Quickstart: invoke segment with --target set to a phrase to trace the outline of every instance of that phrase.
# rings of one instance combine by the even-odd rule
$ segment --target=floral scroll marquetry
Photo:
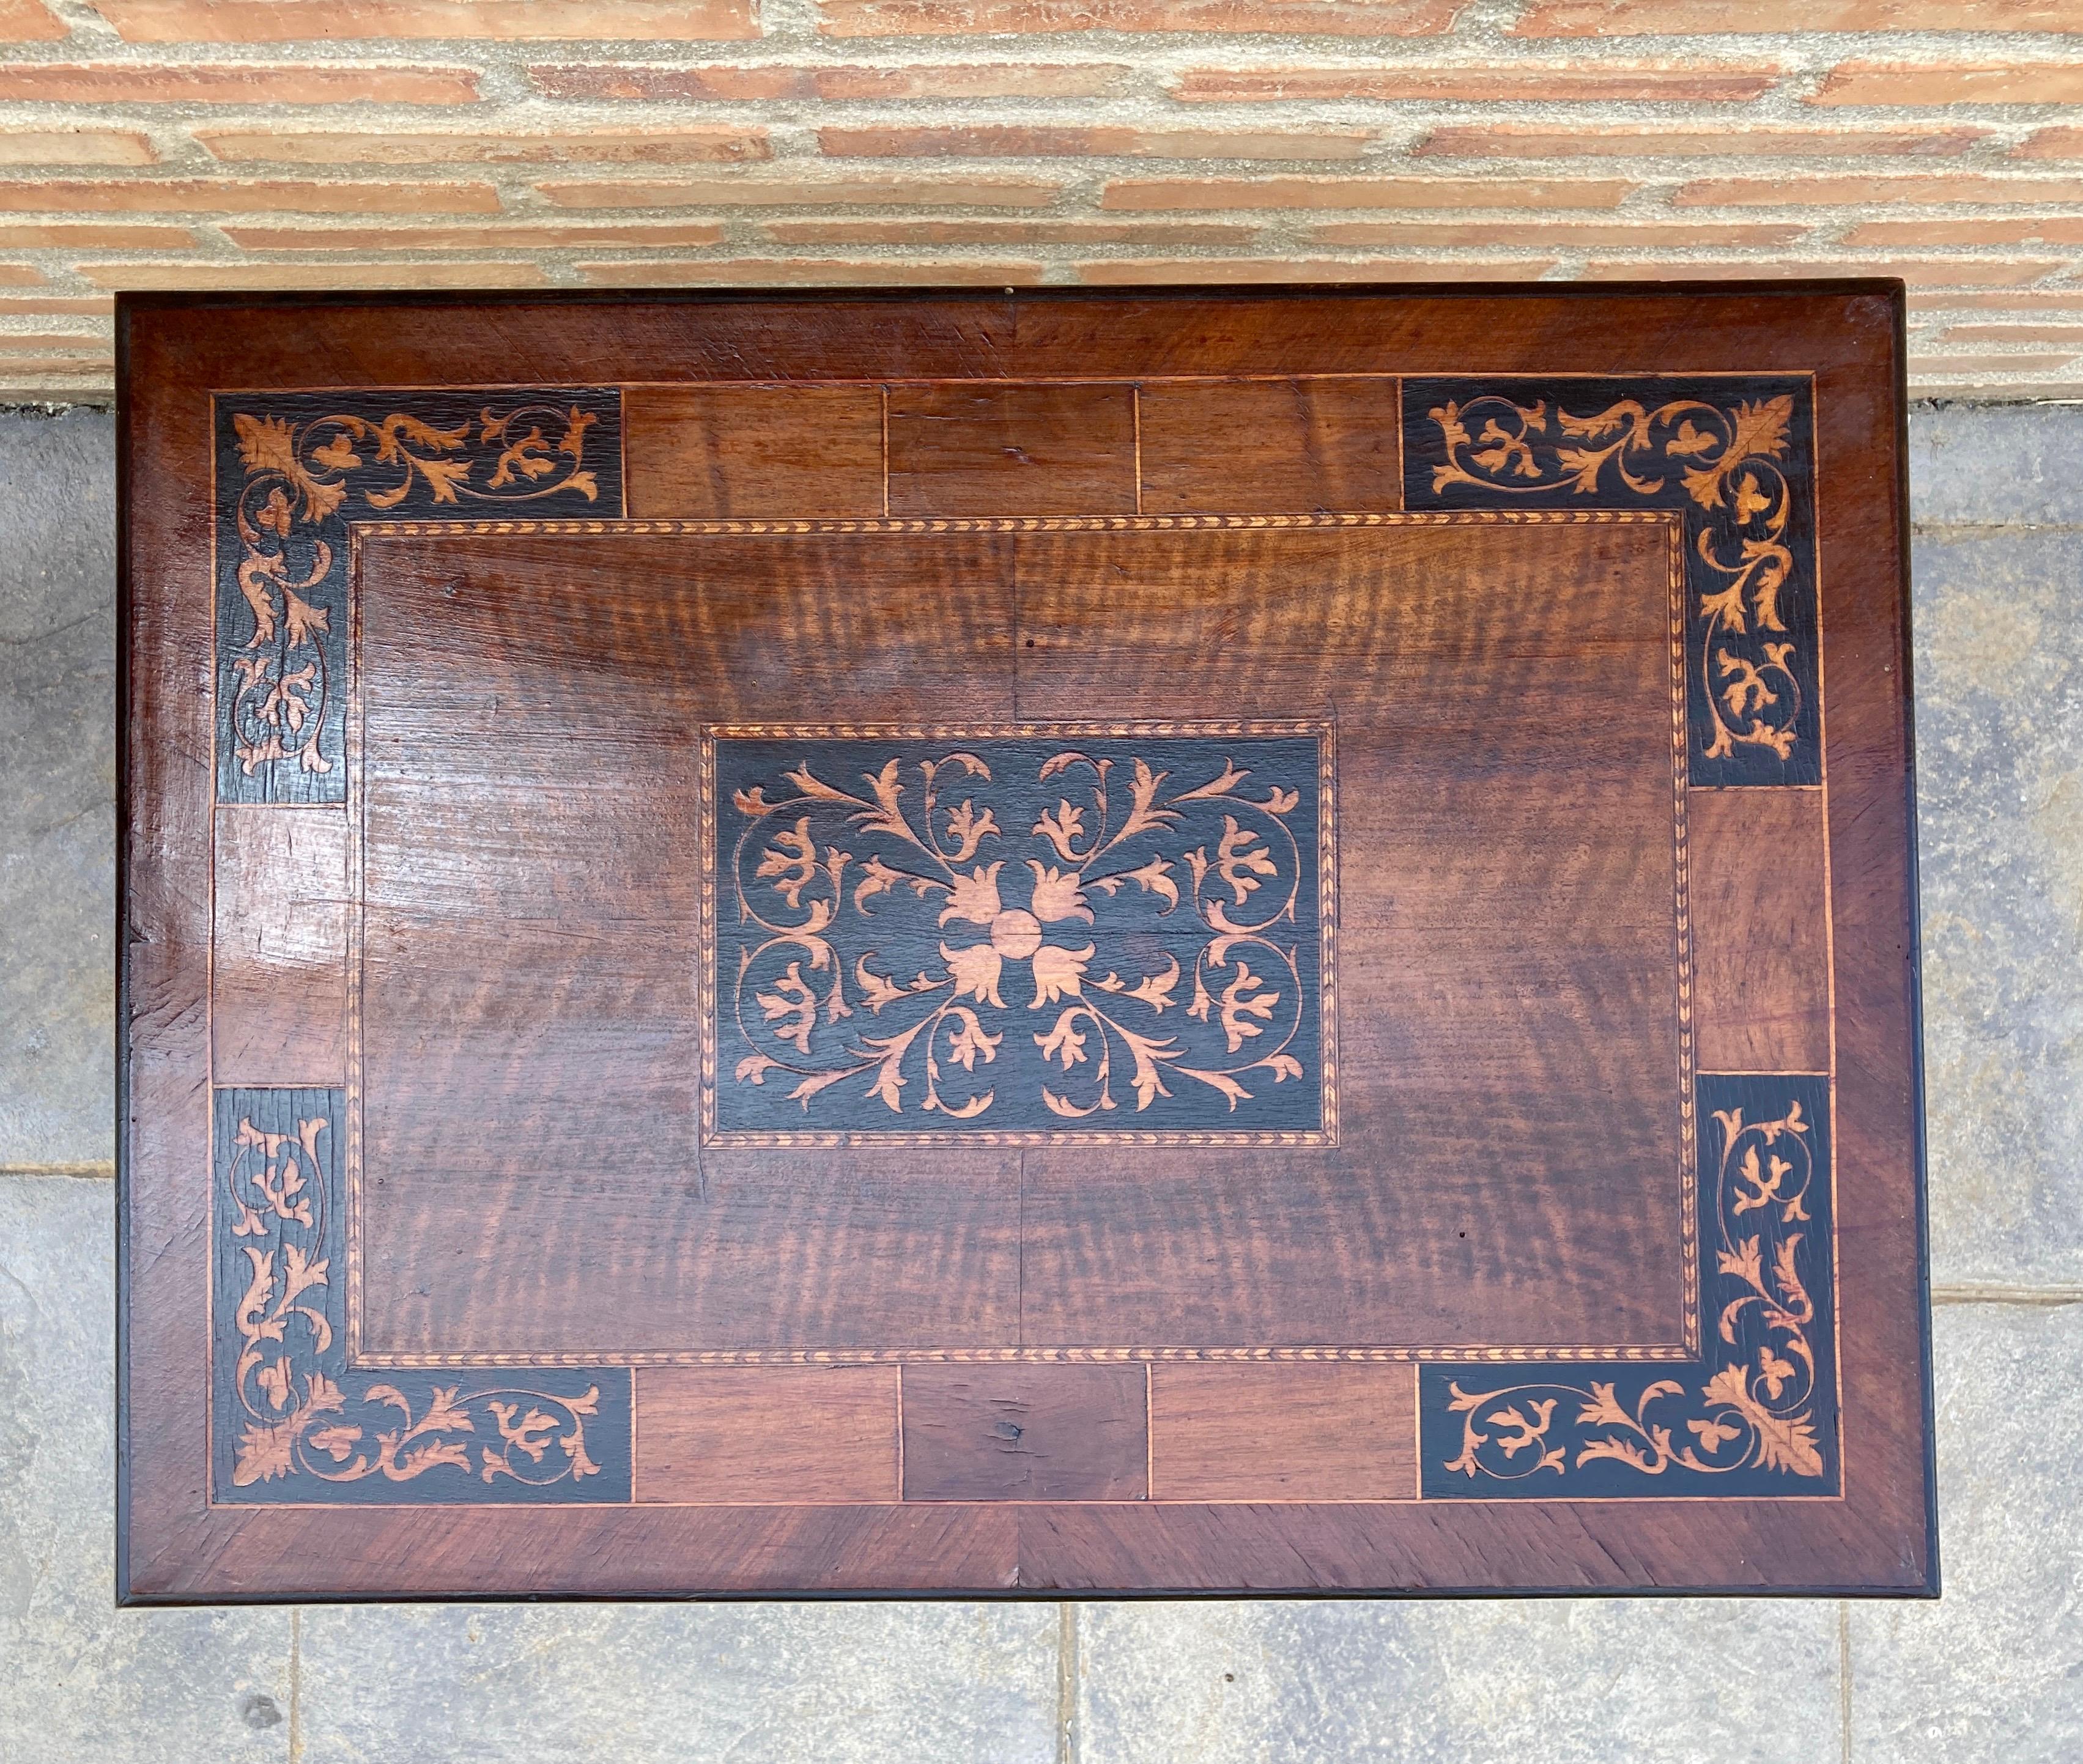
[[[218,787],[220,801],[318,803],[344,801],[344,704],[350,522],[399,513],[435,519],[476,517],[503,505],[535,513],[622,513],[619,394],[611,390],[463,390],[421,392],[220,395],[217,401]]]
[[[251,1089],[215,1093],[213,1498],[221,1502],[349,1503],[625,1501],[630,1498],[630,1375],[625,1368],[531,1369],[502,1381],[417,1369],[357,1370],[347,1356],[340,1138],[345,1099],[340,1091]]]
[[[703,749],[711,804],[703,1112],[712,1143],[772,1143],[824,1138],[1041,1140],[1091,1137],[1323,1145],[1335,1137],[1329,903],[1332,865],[1329,730],[1313,724],[1023,726],[990,731],[716,731]]]
[[[1703,1315],[1712,1327],[1700,1362],[1689,1365],[1622,1364],[1555,1379],[1499,1381],[1460,1367],[1426,1365],[1420,1387],[1424,1490],[1426,1497],[1536,1498],[1698,1494],[1829,1495],[1838,1482],[1833,1334],[1828,1080],[1820,1076],[1700,1075],[1701,1192],[1711,1197],[1718,1227],[1703,1272]]]
[[[1806,380],[1662,378],[1628,382],[1586,379],[1510,381],[1414,380],[1405,382],[1405,494],[1409,508],[1667,506],[1684,516],[1688,591],[1688,698],[1691,782],[1701,785],[1813,784],[1820,779],[1819,639],[1816,581],[1811,394]]]

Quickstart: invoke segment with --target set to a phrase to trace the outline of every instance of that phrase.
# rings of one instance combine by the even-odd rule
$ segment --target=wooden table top
[[[1848,282],[1694,287],[122,300],[121,1593],[133,1602],[410,1597],[1594,1591],[1935,1592],[1912,833],[1901,287]]]

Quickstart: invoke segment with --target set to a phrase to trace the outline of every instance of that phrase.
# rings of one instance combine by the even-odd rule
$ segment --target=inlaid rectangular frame
[[[1310,1149],[1337,1146],[1337,1006],[1336,946],[1338,919],[1336,728],[1329,719],[1220,720],[930,725],[703,724],[691,743],[706,819],[699,842],[703,880],[695,971],[700,983],[701,1078],[699,1107],[701,1147],[1075,1146],[1122,1145],[1220,1149],[1227,1146]],[[833,819],[825,832],[862,844],[856,833],[879,831],[906,842],[911,855],[932,860],[931,832],[898,824],[913,812],[901,804],[906,792],[924,795],[929,814],[936,783],[932,774],[919,770],[919,762],[937,754],[944,788],[948,778],[974,783],[981,762],[968,748],[1010,744],[1026,749],[1037,783],[1075,771],[1088,777],[1097,770],[1085,747],[1101,753],[1101,760],[1136,779],[1131,795],[1148,774],[1133,771],[1139,754],[1159,755],[1164,743],[1188,751],[1202,747],[1202,783],[1181,795],[1151,787],[1158,818],[1187,804],[1224,813],[1224,805],[1241,809],[1269,829],[1295,812],[1291,804],[1252,803],[1243,787],[1257,774],[1236,761],[1251,758],[1249,744],[1270,742],[1307,750],[1289,755],[1291,791],[1274,783],[1274,795],[1302,797],[1312,778],[1316,793],[1303,820],[1313,818],[1314,839],[1303,839],[1316,855],[1312,876],[1303,867],[1295,879],[1314,900],[1316,935],[1308,939],[1316,964],[1295,977],[1305,996],[1313,989],[1317,1019],[1299,1047],[1305,1078],[1313,1076],[1320,1112],[1314,1125],[1259,1129],[1231,1125],[1237,1104],[1270,1097],[1277,1105],[1295,1073],[1279,1069],[1285,1040],[1270,1057],[1246,1046],[1231,1081],[1271,1070],[1272,1079],[1254,1078],[1256,1098],[1238,1087],[1225,1114],[1210,1097],[1224,1084],[1223,1072],[1186,1072],[1189,1097],[1207,1106],[1202,1119],[1169,1129],[1115,1125],[1100,1116],[1090,1130],[1041,1125],[1005,1129],[986,1116],[972,1130],[925,1128],[906,1124],[900,1105],[894,1121],[883,1121],[881,1107],[871,1104],[865,1110],[872,1130],[822,1130],[815,1123],[800,1127],[779,1110],[786,1125],[775,1131],[716,1131],[712,1106],[723,1065],[737,1065],[743,1047],[729,1048],[719,1016],[722,972],[717,967],[719,905],[725,859],[716,848],[729,798],[742,818],[757,811],[763,824],[785,802],[792,809],[822,805]],[[947,536],[1125,533],[1216,536],[1232,533],[1368,533],[1498,526],[1549,529],[1565,525],[1642,527],[1660,534],[1664,563],[1660,618],[1667,618],[1668,708],[1655,710],[1653,725],[1668,724],[1667,761],[1673,947],[1669,1003],[1674,1029],[1673,1085],[1667,1100],[1673,1131],[1672,1193],[1675,1198],[1677,1323],[1667,1339],[1585,1337],[1565,1344],[1535,1344],[1494,1335],[1452,1342],[1401,1343],[1354,1331],[1306,1338],[1255,1339],[1241,1343],[1166,1335],[1160,1340],[1112,1336],[1098,1341],[1019,1343],[958,1335],[929,1345],[889,1346],[881,1337],[786,1346],[705,1346],[636,1348],[577,1357],[595,1375],[612,1377],[615,1368],[946,1362],[1054,1364],[1094,1361],[1223,1364],[1389,1361],[1457,1365],[1602,1361],[1630,1367],[1692,1360],[1698,1356],[1703,1306],[1722,1302],[1701,1280],[1700,1196],[1703,1187],[1697,1144],[1692,913],[1688,900],[1686,548],[1679,521],[1668,513],[1634,508],[1585,511],[1508,509],[1255,516],[970,517],[947,520],[696,521],[530,518],[490,522],[458,517],[446,521],[359,522],[352,529],[355,563],[350,568],[350,584],[360,584],[361,542],[454,535],[475,540],[552,538],[573,542],[613,536],[700,542],[754,536],[769,544],[827,536],[935,541]],[[379,1369],[568,1367],[572,1354],[479,1348],[463,1353],[371,1347],[363,1331],[366,1313],[363,1110],[368,1096],[361,1056],[362,849],[365,838],[364,753],[367,746],[360,690],[360,653],[367,634],[357,601],[348,665],[357,682],[347,724],[346,798],[351,848],[347,1110],[345,1340],[357,1365]],[[938,1076],[927,1048],[885,1042],[881,1058],[865,1059],[856,1072],[815,1074],[784,1100],[810,1102],[826,1093],[822,1079],[866,1077],[872,1070],[878,1082],[849,1099],[857,1104],[923,1077],[929,1088]],[[769,749],[770,772],[786,758],[802,766],[788,786],[768,774],[755,780],[748,800],[737,802],[745,781],[719,774],[718,742]],[[894,745],[917,776],[907,785],[894,773],[851,777],[826,765],[826,778],[809,774],[806,749],[833,756],[855,750],[870,752],[878,770],[895,762]],[[834,921],[843,921],[849,894],[857,916],[863,911],[857,882],[841,888],[809,865],[797,878],[810,903],[801,910],[818,921],[820,897],[829,894]],[[760,1089],[775,1062],[788,1056],[779,1047],[739,1068],[736,1081]],[[789,947],[810,951],[826,940],[791,935],[790,927],[771,926],[779,965],[788,960]],[[1179,1075],[1183,1061],[1160,1057],[1149,1062],[1150,1086],[1171,1101],[1162,1079]],[[1063,831],[1037,820],[1032,835],[1063,842],[1041,848],[1067,863],[1074,855]],[[1090,1011],[1086,1032],[1122,1039],[1125,1058],[1133,1045],[1122,1026]],[[834,958],[821,971],[830,977],[830,996],[843,1002],[847,964]],[[898,878],[856,870],[881,896],[898,888]],[[1119,995],[1129,985],[1110,971],[1096,981],[1096,990]],[[853,863],[853,854],[827,842],[821,863]],[[1088,806],[1102,822],[1107,819],[1105,776]],[[766,787],[814,792],[812,797],[764,799]],[[819,1015],[835,1030],[838,1019],[856,1014],[828,1005]],[[989,1047],[981,1049],[986,1063],[964,1068],[987,1078],[995,1061]],[[830,779],[877,787],[860,796],[835,787]],[[970,1032],[991,1040],[972,1012],[964,1012]],[[867,989],[888,978],[856,973],[858,989]],[[870,996],[864,1007],[877,1018],[888,999]],[[774,993],[763,995],[772,1014],[780,1015],[782,1001]],[[1078,896],[1066,903],[1067,917],[1085,912]],[[1056,1117],[1067,1126],[1073,1113],[1055,1104]],[[1142,1112],[1125,1108],[1114,1111],[1133,1123]],[[1213,1004],[1197,995],[1189,1015]],[[932,994],[923,964],[916,985]],[[951,904],[938,922],[962,916]],[[577,1489],[543,1498],[585,1498]],[[779,865],[780,848],[769,846],[768,861]],[[556,1400],[562,1386],[543,1392],[545,1401]],[[1056,812],[1067,817],[1074,805],[1060,800]],[[1168,885],[1161,880],[1145,882],[1147,893]],[[1063,1013],[1054,1021],[1059,1033],[1068,1017]],[[953,996],[978,996],[964,985]],[[1124,887],[1140,872],[1117,878]]]
[[[1401,496],[1405,506],[1473,505],[1509,493],[1567,504],[1572,483],[1608,444],[1629,497],[1672,499],[1707,568],[1718,544],[1749,540],[1766,555],[1767,609],[1757,574],[1701,582],[1688,652],[1695,656],[1691,787],[1696,791],[1812,791],[1826,830],[1826,1057],[1768,1071],[1718,1069],[1703,1038],[1699,1180],[1731,1218],[1772,1227],[1749,1245],[1726,1237],[1702,1272],[1703,1301],[1761,1368],[1739,1391],[1714,1362],[1699,1378],[1651,1367],[1571,1367],[1558,1382],[1477,1378],[1450,1361],[1416,1367],[1409,1393],[1415,1437],[1354,1477],[1375,1498],[1283,1500],[1268,1481],[1232,1500],[1168,1499],[1163,1441],[1181,1399],[1143,1366],[1146,1473],[1138,1492],[1117,1471],[1035,1501],[972,1480],[950,1501],[906,1476],[903,1443],[960,1429],[964,1397],[926,1381],[905,1408],[906,1368],[894,1368],[894,1497],[847,1504],[843,1546],[755,1476],[733,1498],[684,1501],[687,1471],[644,1481],[637,1441],[644,1369],[542,1367],[530,1391],[444,1388],[416,1373],[355,1390],[298,1363],[277,1388],[325,1391],[299,1441],[316,1441],[340,1412],[332,1403],[401,1412],[412,1442],[467,1434],[475,1454],[510,1456],[543,1438],[530,1419],[561,1392],[631,1431],[621,1466],[608,1465],[590,1432],[577,1445],[598,1471],[530,1507],[527,1584],[430,1560],[416,1513],[429,1500],[452,1515],[444,1526],[511,1526],[522,1479],[471,1455],[471,1493],[435,1493],[425,1477],[403,1500],[374,1461],[349,1493],[320,1487],[337,1435],[290,1479],[197,1476],[228,1447],[182,1366],[213,1364],[213,1393],[226,1376],[178,1323],[180,1269],[220,1266],[205,1293],[303,1229],[281,1158],[295,1150],[302,1181],[338,1163],[304,1124],[325,1116],[324,1074],[256,1072],[243,1056],[235,1085],[207,1078],[209,1036],[167,1008],[200,981],[190,886],[181,884],[198,847],[207,863],[216,817],[262,812],[323,812],[332,785],[294,754],[303,728],[327,728],[307,698],[280,755],[239,753],[237,709],[201,817],[176,755],[207,749],[170,694],[184,652],[287,722],[304,660],[239,669],[243,629],[222,648],[196,643],[193,563],[174,554],[142,566],[141,543],[175,531],[180,492],[205,457],[213,470],[223,441],[200,445],[178,386],[260,386],[343,323],[394,345],[394,365],[361,391],[383,415],[361,415],[372,460],[395,400],[382,386],[512,386],[514,377],[482,350],[434,370],[454,334],[427,314],[381,303],[253,302],[234,342],[207,321],[224,302],[125,300],[125,690],[121,1304],[125,1355],[120,1579],[129,1601],[539,1594],[1696,1590],[1936,1592],[1935,1521],[1930,1491],[1910,850],[1899,289],[1873,285],[1512,295],[1537,336],[1533,361],[1495,336],[1496,302],[1405,291],[1114,297],[912,297],[913,314],[891,326],[906,302],[862,296],[513,303],[544,314],[525,391],[586,434],[642,386],[555,369],[590,323],[624,323],[680,345],[688,379],[734,382],[746,392],[799,375],[889,386],[957,382],[975,377],[953,335],[997,326],[1006,380],[1133,386],[1132,410],[1199,325],[1245,314],[1278,373],[1172,376],[1172,384],[1392,383],[1401,420]],[[272,608],[277,642],[319,651],[311,680],[326,679],[324,574],[315,553],[249,570],[333,511],[304,505],[230,521],[238,561],[216,577],[216,615]],[[1618,365],[1624,347],[1571,331],[1585,299],[1627,300],[1645,323],[1707,340],[1676,376]],[[534,488],[560,436],[539,420],[533,452],[485,409],[485,476],[519,442],[505,487]],[[218,1217],[241,1223],[260,1201],[249,1243],[226,1242],[179,1198],[197,1191],[180,1171],[202,1169]],[[1734,1553],[1690,1540],[1687,1501],[1712,1501],[1747,1541]],[[1841,752],[1831,745],[1823,690],[1823,580],[1835,584],[1829,706],[1860,732]],[[212,1100],[202,1158],[169,1087],[184,1070]],[[440,475],[404,464],[403,513],[441,517]],[[583,1511],[640,1543],[641,1568],[571,1529]],[[1827,509],[1822,490],[1835,466],[1891,492]],[[1810,1399],[1799,1424],[1776,1412],[1806,1367]],[[1798,1180],[1774,1174],[1777,1150],[1798,1146],[1809,1160]],[[1381,1471],[1408,1460],[1409,1494],[1381,1499]],[[1560,1451],[1554,1494],[1519,1473]],[[756,315],[784,306],[801,327],[790,344]],[[1503,474],[1539,481],[1481,487],[1491,469],[1477,456],[1498,451]],[[264,1322],[323,1288],[268,1293]],[[180,1447],[184,1412],[201,1421],[207,1452]],[[1320,1573],[1292,1579],[1299,1537],[1318,1553]],[[324,1553],[313,1571],[312,1544],[352,1535],[361,1554]],[[1124,1585],[1113,1566],[1132,1534],[1136,1578]],[[1734,1475],[1714,1457],[1747,1424]],[[1528,1498],[1549,1517],[1530,1530],[1511,1513]],[[505,1517],[460,1513],[449,1502],[496,1504]],[[635,469],[616,445],[612,495]],[[351,1519],[374,1495],[380,1532]],[[416,420],[453,434],[452,410]],[[229,1168],[259,1156],[267,1180]],[[1857,876],[1850,902],[1829,876]],[[1668,467],[1652,483],[1637,451]],[[568,1415],[554,1421],[560,1441],[575,1438]],[[1918,1344],[1914,1363],[1901,1359],[1905,1339]],[[462,1429],[433,1418],[465,1414]]]

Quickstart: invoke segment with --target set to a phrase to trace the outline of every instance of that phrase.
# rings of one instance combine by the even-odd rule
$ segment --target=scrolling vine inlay
[[[1426,1496],[1565,1497],[1697,1493],[1828,1495],[1836,1489],[1828,1079],[1819,1075],[1699,1075],[1702,1188],[1714,1195],[1719,1233],[1712,1267],[1703,1270],[1703,1313],[1715,1326],[1696,1365],[1653,1369],[1620,1365],[1568,1378],[1490,1386],[1449,1367],[1426,1367],[1420,1386]]]
[[[434,518],[481,516],[490,505],[523,505],[531,511],[621,513],[619,393],[608,389],[494,390],[291,394],[217,398],[218,793],[222,802],[344,802],[344,699],[350,521],[396,513]]]
[[[358,1372],[347,1360],[343,1288],[333,1277],[344,1265],[340,1146],[345,1095],[340,1091],[254,1089],[215,1092],[213,1499],[221,1501],[428,1503],[629,1500],[630,1374],[617,1368],[532,1369],[515,1388],[413,1371]]]
[[[1321,724],[1030,725],[982,730],[720,729],[704,740],[703,766],[712,812],[708,879],[703,1126],[711,1143],[765,1144],[854,1138],[1035,1140],[1097,1137],[1326,1145],[1335,1137],[1330,731]]]
[[[1594,379],[1409,380],[1404,387],[1407,507],[1658,505],[1682,509],[1687,518],[1690,770],[1695,785],[1815,784],[1821,776],[1811,395],[1806,380],[1661,378],[1627,382]]]

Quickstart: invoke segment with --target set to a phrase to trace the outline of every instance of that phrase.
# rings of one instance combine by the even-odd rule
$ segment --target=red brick
[[[771,154],[763,129],[711,129],[566,132],[534,134],[454,131],[407,133],[393,131],[197,130],[194,137],[219,160],[329,165],[536,162],[731,162],[767,160]]]
[[[2083,216],[2064,216],[1978,220],[1874,221],[1861,223],[1844,236],[1847,247],[1916,249],[1922,247],[1957,245],[2083,245]]]
[[[1702,63],[1601,63],[1586,65],[1523,63],[1440,66],[1380,65],[1368,66],[1235,70],[1206,68],[1185,70],[1173,82],[1172,95],[1181,101],[1439,100],[1471,101],[1739,103],[1756,98],[1777,82],[1781,70]]]
[[[935,99],[1017,97],[1086,97],[1099,95],[1120,83],[1132,70],[1118,62],[1049,65],[998,65],[822,67],[784,64],[682,68],[611,63],[530,67],[528,74],[538,90],[553,98],[592,100],[699,101]]]
[[[395,184],[269,181],[243,182],[167,178],[155,180],[0,181],[0,211],[189,211],[203,213],[279,211],[364,213],[469,213],[499,212],[499,195],[491,185],[480,183]]]
[[[46,357],[0,357],[0,385],[18,389],[57,380],[107,379],[112,373],[112,352],[105,351],[94,353]]]
[[[67,35],[69,26],[57,18],[40,0],[0,0],[0,40],[21,41],[57,39]]]
[[[1375,137],[1371,131],[1358,129],[1302,133],[1143,129],[1124,127],[1028,126],[1000,124],[953,128],[827,128],[819,130],[820,150],[826,157],[1025,157],[1079,156],[1205,158],[1335,160],[1358,158]]]
[[[192,250],[197,243],[194,234],[188,226],[168,224],[65,222],[18,222],[0,220],[0,249]]]
[[[1084,219],[997,219],[890,220],[823,217],[802,220],[774,220],[759,223],[761,233],[779,243],[878,245],[978,245],[1143,243],[1175,247],[1236,245],[1251,243],[1261,230],[1258,226],[1215,223],[1113,222]]]
[[[647,248],[703,247],[720,243],[724,228],[714,222],[689,222],[588,224],[574,222],[368,227],[317,225],[246,226],[226,224],[222,231],[241,249],[260,251],[386,252],[560,249],[577,247]]]
[[[448,106],[477,101],[476,70],[457,66],[374,67],[327,63],[298,65],[237,64],[182,67],[140,62],[130,64],[16,63],[0,65],[0,100],[92,103],[124,102],[250,104],[353,103]]]
[[[1196,258],[1167,260],[1104,260],[1077,265],[1080,281],[1098,285],[1189,283],[1367,282],[1446,282],[1494,280],[1534,280],[1553,265],[1553,259],[1509,259],[1481,262],[1388,258],[1358,263],[1327,260],[1289,259]]]
[[[1046,33],[1076,31],[1239,32],[1359,36],[1436,35],[1448,30],[1468,0],[820,0],[823,32],[841,37]]]
[[[112,341],[108,336],[74,332],[47,333],[0,332],[0,351],[11,355],[28,352],[49,354],[64,352],[86,353],[92,351],[112,352]]]
[[[2064,159],[2083,158],[2083,127],[2064,125],[2041,129],[2013,150],[2015,156],[2025,158]]]
[[[1958,383],[1958,376],[1982,380],[1997,374],[2057,373],[2068,368],[2074,359],[2072,354],[2030,352],[2009,353],[1990,352],[1940,357],[1912,352],[1909,365],[1910,377],[1914,382]]]
[[[2030,104],[2083,103],[2083,62],[2029,62],[1918,64],[1847,61],[1833,69],[1810,103],[1820,105],[1882,105],[1933,108],[1959,104]]]
[[[742,178],[727,180],[586,181],[545,183],[536,187],[547,200],[561,208],[658,208],[847,203],[883,205],[935,205],[1037,208],[1055,200],[1062,187],[1051,183],[1009,177],[936,181],[914,179],[794,179]]]
[[[1967,31],[2055,32],[2083,30],[2083,17],[2068,0],[1539,0],[1512,28],[1518,36],[1608,37],[1639,35]]]
[[[1588,126],[1577,130],[1536,126],[1488,125],[1437,128],[1413,150],[1423,158],[1536,158],[1634,157],[1666,159],[1700,157],[1876,157],[1951,158],[1967,151],[1991,133],[1979,129],[1829,130],[1756,127]]]
[[[703,285],[868,284],[928,286],[948,284],[997,286],[1030,285],[1041,281],[1042,266],[1033,263],[991,264],[919,260],[847,261],[805,259],[719,259],[695,261],[581,264],[578,267],[589,281],[598,285],[634,288]]]
[[[146,43],[201,42],[234,44],[351,39],[631,40],[745,39],[759,34],[753,0],[93,0],[96,8],[127,41]]]
[[[2063,345],[2077,352],[2083,352],[2083,324],[1980,323],[1954,324],[1944,331],[1941,342]]]
[[[62,129],[46,130],[11,129],[0,133],[0,164],[140,166],[156,162],[157,154],[143,134],[125,130]]]
[[[1588,281],[1756,278],[1775,279],[1894,276],[1909,284],[1926,285],[2030,284],[2070,266],[2065,259],[2003,260],[1878,257],[1869,259],[1797,260],[1794,259],[1703,260],[1608,260],[1588,262],[1582,274]]]
[[[1795,223],[1574,222],[1534,217],[1516,222],[1502,216],[1495,221],[1462,222],[1352,222],[1317,223],[1308,229],[1310,242],[1323,247],[1402,246],[1410,247],[1524,247],[1545,250],[1613,248],[1777,249],[1802,238],[1810,229]]]
[[[0,264],[0,287],[20,287],[47,285],[47,279],[40,270],[29,264]]]
[[[1945,289],[1931,292],[1912,288],[1908,302],[1912,310],[1992,310],[2030,312],[2083,312],[2083,288],[2047,289],[2027,287],[1988,290]]]
[[[34,296],[0,298],[0,319],[41,319],[55,315],[90,314],[106,317],[112,312],[112,297],[105,293],[98,295]],[[9,281],[26,266],[6,266],[6,274],[0,276],[0,281]]]
[[[1634,186],[1623,180],[1461,180],[1388,176],[1375,177],[1114,180],[1105,187],[1100,206],[1112,210],[1301,209],[1416,208],[1610,209],[1617,206]]]
[[[250,263],[88,263],[75,265],[78,272],[95,285],[115,289],[206,288],[272,290],[443,288],[447,289],[533,287],[546,280],[541,267],[531,262],[404,263],[290,263],[270,260]]]
[[[1116,87],[1134,70],[1121,63],[1092,63],[1072,65],[1016,66],[987,65],[877,67],[834,67],[818,70],[813,76],[815,96],[833,101],[949,99],[1000,97],[1077,97],[1101,95]]]
[[[1682,186],[1671,197],[1675,207],[1876,205],[1894,204],[1928,205],[1968,204],[2083,205],[2083,179],[1988,176],[1964,173],[1927,175],[1704,179]]]

